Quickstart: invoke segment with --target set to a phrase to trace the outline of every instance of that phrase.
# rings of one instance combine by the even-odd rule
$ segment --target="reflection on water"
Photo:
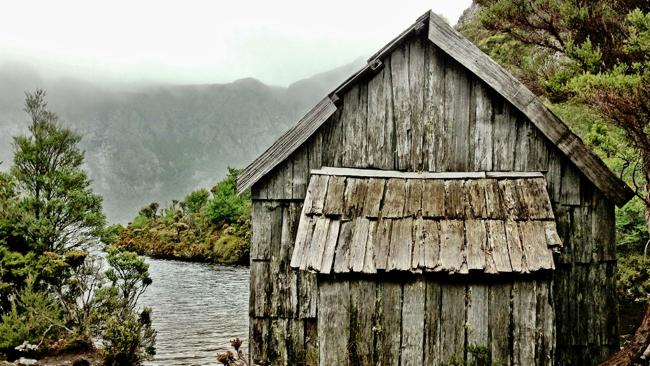
[[[155,359],[147,365],[218,365],[215,358],[217,353],[229,348],[229,338],[239,337],[243,340],[247,339],[248,331],[248,312],[249,272],[247,267],[231,267],[147,258],[153,283],[139,301],[141,305],[153,307],[153,325],[158,332]],[[243,347],[247,349],[246,341]]]

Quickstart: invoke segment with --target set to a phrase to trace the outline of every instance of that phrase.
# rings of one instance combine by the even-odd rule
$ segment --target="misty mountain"
[[[128,222],[142,206],[154,201],[165,205],[173,199],[181,199],[191,190],[200,187],[209,188],[225,175],[227,167],[244,167],[290,127],[310,108],[360,66],[361,59],[350,64],[297,82],[285,88],[266,85],[258,80],[247,78],[224,84],[194,85],[163,85],[104,87],[78,80],[64,79],[54,81],[41,79],[34,71],[19,65],[6,65],[0,68],[0,161],[4,161],[0,169],[7,170],[12,160],[12,136],[26,132],[27,117],[23,110],[24,92],[40,88],[47,89],[49,107],[61,117],[63,124],[82,135],[81,147],[86,152],[86,164],[96,192],[103,195],[105,211],[112,222]]]

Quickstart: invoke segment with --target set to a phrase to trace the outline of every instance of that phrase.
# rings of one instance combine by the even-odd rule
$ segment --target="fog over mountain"
[[[286,87],[274,87],[250,78],[223,84],[189,85],[126,85],[109,87],[72,79],[50,80],[40,77],[38,73],[22,65],[0,65],[0,161],[4,161],[0,168],[6,170],[12,163],[12,136],[26,132],[27,117],[23,110],[24,92],[42,88],[47,90],[49,107],[60,116],[64,124],[82,135],[81,148],[85,150],[87,168],[93,181],[95,191],[104,197],[104,207],[110,221],[125,223],[134,216],[139,208],[153,201],[164,204],[174,199],[182,199],[190,190],[200,187],[209,188],[225,175],[227,167],[244,167],[267,147],[331,89],[360,67],[362,59],[349,64],[296,82]]]

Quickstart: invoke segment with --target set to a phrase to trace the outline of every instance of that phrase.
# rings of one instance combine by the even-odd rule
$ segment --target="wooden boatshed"
[[[539,99],[514,78],[432,12],[428,12],[368,60],[368,64],[323,99],[292,128],[242,172],[237,184],[240,191],[251,188],[253,199],[250,301],[250,357],[259,365],[442,365],[488,358],[488,364],[515,365],[593,365],[619,347],[615,276],[616,267],[614,206],[625,204],[634,194]]]

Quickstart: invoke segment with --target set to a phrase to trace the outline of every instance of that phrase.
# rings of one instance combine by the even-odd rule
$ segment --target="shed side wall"
[[[297,221],[309,179],[309,171],[324,166],[419,171],[545,171],[559,231],[565,246],[557,258],[553,294],[557,315],[557,340],[556,363],[566,365],[594,365],[618,347],[618,328],[614,276],[616,268],[614,206],[519,112],[483,83],[429,42],[414,38],[383,59],[384,68],[371,79],[356,86],[340,97],[342,102],[337,112],[297,151],[253,187],[253,234],[251,252],[251,354],[253,359],[268,360],[275,364],[295,364],[304,358],[313,360],[318,332],[315,321],[318,297],[316,281],[312,274],[292,272],[289,267]]]

